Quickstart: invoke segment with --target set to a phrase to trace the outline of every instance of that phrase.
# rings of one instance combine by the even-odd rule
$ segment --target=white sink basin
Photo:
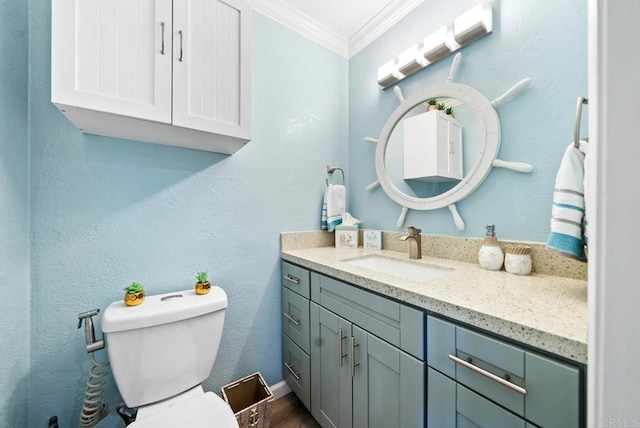
[[[344,261],[351,265],[360,267],[402,278],[420,282],[432,280],[447,273],[450,269],[415,263],[407,261],[390,258],[377,255],[372,255]]]

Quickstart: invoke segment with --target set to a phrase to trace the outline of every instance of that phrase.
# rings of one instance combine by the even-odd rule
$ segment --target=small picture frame
[[[378,250],[382,250],[381,239],[381,230],[368,230],[364,229],[363,232],[363,248],[365,249]]]
[[[358,247],[358,226],[352,226],[338,225],[335,229],[335,248],[349,248],[353,249]]]

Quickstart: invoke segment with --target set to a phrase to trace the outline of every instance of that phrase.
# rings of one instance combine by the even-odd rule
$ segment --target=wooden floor
[[[294,393],[289,393],[272,403],[272,408],[270,424],[270,428],[319,428],[320,426],[313,418],[309,412]]]

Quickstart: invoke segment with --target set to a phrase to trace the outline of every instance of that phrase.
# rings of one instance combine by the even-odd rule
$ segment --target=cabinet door
[[[353,359],[350,363],[355,366],[355,375],[353,379],[353,426],[360,428],[385,428],[392,427],[405,428],[425,427],[424,411],[425,407],[425,364],[400,350],[354,325],[352,328],[355,341],[354,347],[350,346],[349,352]]]
[[[463,177],[463,161],[462,138],[461,128],[457,122],[451,121],[450,120],[448,128],[448,172],[447,176],[461,180]]]
[[[245,139],[250,139],[250,103],[251,53],[250,49],[251,37],[251,10],[246,0],[182,0],[174,3],[174,17],[173,38],[174,42],[173,85],[174,106],[173,111],[173,124],[179,126]]]
[[[429,367],[428,366],[427,381],[427,428],[456,428],[456,382],[448,377]]]
[[[311,366],[312,384],[311,400],[312,404],[311,411],[315,419],[324,427],[350,428],[352,424],[352,380],[349,369],[348,347],[351,336],[351,324],[343,319],[312,302],[310,308],[310,321],[312,330],[311,339]]]
[[[172,0],[52,0],[52,102],[64,111],[66,105],[166,123],[171,123],[171,60]]]

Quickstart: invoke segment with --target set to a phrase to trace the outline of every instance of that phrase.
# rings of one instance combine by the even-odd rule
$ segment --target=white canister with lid
[[[507,272],[518,275],[530,275],[532,268],[531,250],[529,246],[519,245],[508,245],[506,248],[506,252],[504,265]]]

